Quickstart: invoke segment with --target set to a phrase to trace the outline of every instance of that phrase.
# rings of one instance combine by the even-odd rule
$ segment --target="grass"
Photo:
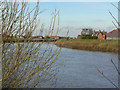
[[[85,50],[96,51],[110,52],[114,52],[117,53],[118,51],[118,40],[105,40],[91,39],[72,39],[68,40],[60,40],[55,43],[57,45],[63,47],[71,47],[73,49]],[[64,42],[63,46],[62,43],[62,42]]]

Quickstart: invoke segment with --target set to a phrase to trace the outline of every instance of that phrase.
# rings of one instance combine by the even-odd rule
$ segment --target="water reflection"
[[[66,88],[70,87],[68,88],[115,88],[112,84],[105,79],[104,78],[96,69],[97,66],[109,79],[111,79],[117,86],[118,80],[118,75],[112,63],[111,64],[111,60],[112,58],[116,65],[118,65],[118,59],[117,54],[106,53],[98,52],[90,52],[86,51],[76,50],[71,49],[63,48],[60,55],[61,56],[57,61],[58,63],[66,60],[65,64],[64,62],[64,67],[59,71],[63,71],[64,69],[64,73],[59,73],[58,77],[62,75],[62,79],[57,81],[57,86],[58,88],[62,87]]]
[[[54,87],[55,85],[55,79],[57,68],[58,70],[57,64],[54,64],[54,63],[56,60],[56,58],[59,54],[60,49],[57,46],[56,48],[52,46],[48,43],[15,43],[9,44],[11,43],[6,43],[4,44],[3,45],[2,57],[3,67],[3,75],[2,73],[3,78],[3,82],[2,84],[3,88],[6,87],[43,87],[44,85],[48,87]]]
[[[59,55],[58,54],[60,48],[56,46],[52,43],[35,43],[33,46],[33,43],[23,43],[17,44],[13,43],[15,44],[7,44],[3,47],[8,49],[2,49],[4,50],[3,57],[3,62],[4,70],[3,75],[6,75],[11,69],[12,62],[13,64],[14,62],[13,68],[16,64],[21,66],[14,68],[15,71],[11,74],[9,78],[5,79],[3,86],[5,87],[9,85],[10,87],[14,87],[18,85],[19,83],[19,87],[44,87],[48,88],[52,87],[61,88],[113,88],[114,86],[101,76],[96,69],[96,67],[97,67],[103,71],[105,75],[109,78],[116,84],[117,84],[118,80],[118,76],[116,71],[113,65],[110,60],[113,59],[113,60],[117,66],[118,60],[117,56],[116,54],[97,52],[92,52],[63,48],[62,49]],[[58,55],[57,60],[56,59],[56,55],[57,57]],[[36,48],[39,47],[38,49]]]

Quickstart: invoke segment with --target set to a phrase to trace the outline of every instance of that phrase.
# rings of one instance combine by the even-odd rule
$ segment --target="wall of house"
[[[81,39],[81,35],[79,35],[78,34],[77,39]]]
[[[106,39],[106,35],[105,35],[101,33],[98,34],[98,39]]]
[[[59,37],[55,37],[55,39],[59,39]]]
[[[103,36],[100,32],[98,35],[98,39],[103,39]]]
[[[91,29],[84,28],[86,29],[82,29],[81,34],[82,35],[92,35],[93,34],[93,30]]]
[[[120,35],[119,37],[120,31],[114,30],[106,34],[107,39],[110,40],[120,40]]]
[[[120,37],[108,37],[105,39],[110,40],[120,40]]]

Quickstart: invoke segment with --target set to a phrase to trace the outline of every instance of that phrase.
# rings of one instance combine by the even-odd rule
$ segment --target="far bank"
[[[83,50],[94,51],[109,52],[118,53],[118,49],[119,51],[118,46],[119,48],[118,43],[120,41],[116,40],[105,40],[91,39],[72,39],[68,40],[59,40],[55,42],[56,45],[62,47],[70,48],[74,49]]]

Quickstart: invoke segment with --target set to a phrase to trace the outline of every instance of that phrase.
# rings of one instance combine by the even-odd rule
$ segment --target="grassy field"
[[[71,39],[69,40],[58,40],[55,44],[59,46],[64,47],[75,49],[84,50],[97,51],[108,52],[112,52],[117,53],[118,51],[118,40],[105,40],[91,39]]]

